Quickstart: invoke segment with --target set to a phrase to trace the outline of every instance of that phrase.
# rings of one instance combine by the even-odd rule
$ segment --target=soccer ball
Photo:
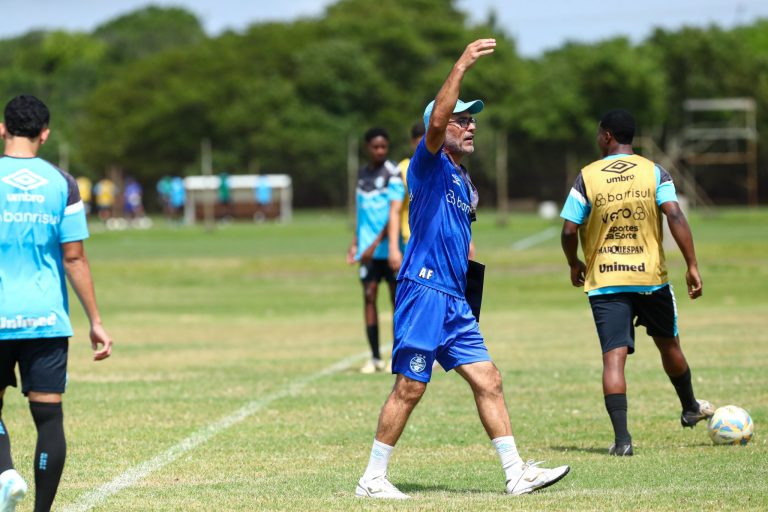
[[[746,410],[734,405],[727,405],[717,409],[714,414],[708,421],[707,429],[714,444],[718,445],[729,444],[738,444],[745,445],[751,440],[754,430],[754,425],[750,416]]]

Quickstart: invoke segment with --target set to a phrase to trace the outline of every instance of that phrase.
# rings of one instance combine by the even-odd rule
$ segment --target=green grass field
[[[357,271],[342,262],[350,236],[349,222],[335,213],[300,213],[291,225],[224,225],[213,233],[158,224],[152,230],[95,233],[87,244],[104,321],[115,340],[114,355],[104,363],[91,362],[86,323],[78,304],[72,307],[77,331],[70,348],[70,378],[65,404],[69,456],[57,502],[57,510],[141,511],[370,510],[768,510],[768,289],[768,210],[724,210],[711,217],[691,216],[705,288],[704,297],[694,302],[685,298],[681,256],[669,253],[670,274],[678,292],[681,338],[693,372],[697,396],[721,405],[735,403],[749,410],[756,424],[756,439],[746,447],[712,447],[703,425],[684,431],[679,424],[679,404],[651,340],[639,330],[637,352],[628,363],[630,422],[636,456],[623,459],[605,455],[613,436],[602,401],[600,351],[586,297],[570,286],[557,235],[526,250],[512,250],[514,242],[560,224],[530,216],[512,216],[507,227],[496,227],[492,212],[481,212],[475,232],[479,260],[488,265],[481,329],[505,382],[505,391],[521,456],[572,466],[571,474],[558,485],[534,495],[512,498],[503,495],[503,472],[479,422],[468,386],[455,373],[437,373],[408,425],[389,465],[391,480],[414,499],[404,503],[363,502],[352,495],[366,464],[379,410],[394,380],[391,375],[362,376],[357,372],[366,351]],[[10,389],[3,410],[19,471],[31,482],[34,427],[22,396]],[[383,342],[391,341],[391,308],[383,291],[379,296]],[[241,421],[219,424],[245,405]],[[32,510],[31,495],[18,509]]]

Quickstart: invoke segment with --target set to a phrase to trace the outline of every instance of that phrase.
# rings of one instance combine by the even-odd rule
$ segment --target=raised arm
[[[689,297],[694,300],[703,294],[703,283],[699,273],[693,240],[693,236],[686,218],[677,201],[668,201],[661,204],[661,208],[667,218],[668,225],[671,233],[682,253],[687,265],[686,279]]]
[[[446,80],[438,93],[429,121],[426,127],[425,142],[426,147],[432,154],[436,154],[440,149],[445,139],[446,128],[458,99],[461,82],[467,70],[482,56],[493,53],[496,45],[495,39],[479,39],[469,44],[461,56],[454,65]]]

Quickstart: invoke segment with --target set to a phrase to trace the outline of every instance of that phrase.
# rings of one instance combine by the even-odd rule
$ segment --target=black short
[[[8,386],[17,387],[15,367],[18,362],[22,386],[22,391],[25,396],[30,392],[57,393],[64,393],[66,385],[67,375],[68,338],[64,337],[54,338],[22,339],[18,340],[0,340],[0,389],[4,389]]]
[[[387,260],[381,259],[374,259],[368,264],[361,263],[360,268],[360,280],[365,283],[374,281],[378,283],[383,279],[390,283],[396,283],[396,276],[389,265]]]
[[[652,337],[673,338],[677,335],[677,313],[674,295],[670,284],[669,285],[652,292],[631,292],[589,296],[589,299],[603,353],[621,347],[627,346],[630,354],[634,352],[634,327],[642,325],[646,327],[647,334]]]

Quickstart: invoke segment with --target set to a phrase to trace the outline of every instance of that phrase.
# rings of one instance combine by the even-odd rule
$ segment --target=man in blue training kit
[[[0,349],[0,412],[6,386],[17,386],[15,368],[18,362],[23,394],[28,397],[30,410],[38,433],[34,462],[35,488],[35,512],[49,512],[54,500],[65,462],[66,444],[63,426],[62,399],[67,377],[68,338],[73,334],[68,314],[67,288],[64,278],[66,274],[89,319],[91,343],[96,361],[107,358],[111,352],[112,341],[102,326],[96,302],[90,269],[82,243],[88,234],[85,212],[75,180],[68,174],[35,155],[49,136],[49,110],[38,98],[23,94],[12,99],[6,106],[0,132],[5,145],[0,164]],[[9,436],[0,415],[0,511],[12,511],[27,492],[27,485],[13,466]]]
[[[569,466],[546,469],[531,461],[524,463],[518,454],[503,393],[501,375],[489,356],[476,320],[464,296],[472,226],[478,195],[460,161],[474,151],[475,119],[471,116],[483,110],[482,100],[463,102],[457,98],[464,73],[481,57],[493,53],[496,43],[494,39],[481,39],[469,44],[455,64],[434,101],[428,105],[424,113],[426,133],[416,150],[408,169],[411,237],[398,278],[395,311],[395,343],[393,353],[393,373],[397,374],[395,385],[381,411],[368,466],[356,489],[356,495],[362,497],[398,499],[409,498],[388,481],[387,473],[388,461],[412,411],[426,390],[435,360],[447,371],[453,369],[468,382],[473,392],[481,421],[499,454],[506,479],[506,492],[515,495],[528,493],[556,483],[568,473]]]

